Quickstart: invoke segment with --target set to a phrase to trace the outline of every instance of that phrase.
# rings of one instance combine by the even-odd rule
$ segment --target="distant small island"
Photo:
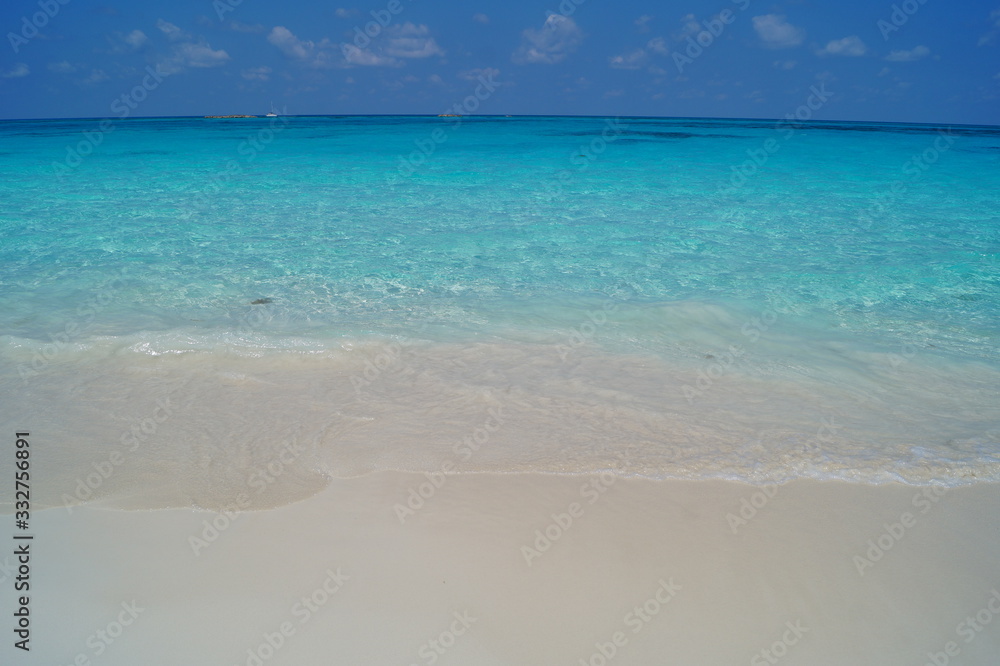
[[[252,115],[211,115],[207,116],[204,116],[204,118],[213,119],[240,118],[257,118],[260,116]]]

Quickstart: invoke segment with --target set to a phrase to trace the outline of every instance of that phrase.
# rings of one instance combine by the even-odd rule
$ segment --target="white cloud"
[[[60,61],[62,62],[50,63],[48,66],[49,71],[56,73],[66,74],[75,73],[78,68],[67,61]]]
[[[669,55],[669,49],[664,38],[660,37],[656,37],[649,41],[646,47],[653,52],[663,55]]]
[[[100,83],[109,80],[110,78],[104,70],[98,69],[92,69],[90,75],[80,81],[80,83],[90,85]]]
[[[183,66],[201,68],[207,68],[221,66],[231,58],[225,50],[214,50],[206,43],[183,43],[178,45],[175,50],[175,55]]]
[[[488,15],[481,13],[477,13],[472,17],[474,21],[483,24],[490,24],[490,18]]]
[[[188,33],[182,30],[177,26],[168,22],[161,18],[157,22],[156,26],[159,29],[172,41],[190,40],[193,37]]]
[[[649,15],[644,15],[636,19],[634,23],[640,32],[644,33],[650,31],[649,24],[653,19],[653,17]]]
[[[867,49],[861,39],[857,36],[851,36],[838,40],[830,41],[825,47],[817,52],[820,55],[862,56],[866,53]]]
[[[512,55],[512,60],[519,64],[552,64],[561,62],[584,40],[582,31],[571,18],[558,14],[552,14],[547,19],[542,28],[538,30],[530,28],[523,31],[521,44]]]
[[[478,81],[481,77],[490,80],[499,77],[501,71],[496,68],[475,68],[473,69],[460,71],[457,76],[463,80],[472,81]]]
[[[930,54],[930,50],[925,46],[919,45],[910,50],[895,50],[885,57],[885,60],[895,62],[912,62],[923,58]]]
[[[787,22],[784,16],[773,14],[752,17],[753,25],[759,37],[768,48],[787,48],[797,46],[804,40],[805,31]]]
[[[978,41],[977,45],[982,46],[991,42],[992,42],[1000,30],[996,30],[1000,27],[1000,9],[996,9],[990,13],[990,20],[993,24],[994,29],[983,35]]]
[[[293,33],[283,26],[275,26],[267,38],[268,42],[275,46],[285,55],[290,58],[304,61],[310,59],[315,49],[315,44],[311,41],[300,40]]]
[[[434,74],[428,77],[428,81],[436,85],[444,85],[444,81],[441,76],[437,74]]]
[[[396,66],[401,64],[399,61],[391,57],[381,56],[368,49],[363,50],[352,44],[342,44],[343,54],[348,64],[362,66]]]
[[[796,66],[797,62],[794,60],[781,60],[773,62],[773,66],[778,69],[787,70],[791,70]]]
[[[655,37],[647,42],[646,46],[625,54],[616,55],[609,58],[609,66],[616,69],[638,70],[649,64],[650,54],[669,55],[670,50],[664,37]],[[658,76],[663,70],[653,64],[648,71]]]
[[[360,11],[356,9],[339,8],[335,10],[335,15],[339,18],[344,19],[348,19],[357,17],[361,15]]]
[[[242,70],[241,73],[242,77],[247,80],[251,80],[268,81],[273,70],[269,67],[265,66],[251,68]]]
[[[401,62],[391,55],[383,55],[368,48],[362,49],[351,43],[334,44],[325,38],[319,42],[300,39],[284,26],[277,26],[272,29],[267,38],[268,42],[275,46],[288,58],[298,61],[307,66],[318,69],[360,66],[401,66]],[[412,34],[413,28],[399,28],[399,34]],[[437,49],[432,40],[424,40],[431,42],[431,47],[423,43],[423,48]],[[410,55],[405,57],[425,57],[420,55]]]
[[[142,30],[135,29],[123,37],[123,41],[134,49],[140,48],[148,42],[148,38]]]
[[[299,38],[284,26],[275,26],[267,37],[268,42],[275,46],[287,57],[314,68],[352,67],[356,66],[379,67],[395,67],[403,64],[400,58],[425,58],[437,55],[444,55],[444,51],[429,34],[429,27],[408,22],[401,25],[392,26],[386,30],[384,43],[378,48],[361,48],[351,43],[336,44],[326,39],[316,42]]]
[[[197,37],[162,19],[158,19],[157,27],[173,44],[170,55],[159,62],[158,66],[167,74],[174,74],[182,71],[186,68],[209,68],[223,65],[230,60],[229,54],[224,50],[214,50],[203,37]]]
[[[30,69],[28,65],[24,63],[17,63],[11,70],[0,72],[0,77],[5,78],[19,78],[24,77],[30,74]]]
[[[122,54],[131,53],[141,48],[147,44],[149,40],[145,33],[140,30],[136,29],[126,34],[117,31],[110,34],[106,38],[110,46],[110,54]]]
[[[697,20],[694,14],[687,14],[682,19],[684,24],[680,33],[676,37],[677,41],[684,41],[689,36],[691,36],[703,30],[702,25]]]
[[[623,55],[619,55],[609,58],[610,67],[617,69],[628,69],[633,70],[642,68],[648,59],[647,53],[643,49],[639,49],[630,53]]]
[[[446,54],[436,42],[433,37],[428,36],[430,31],[426,25],[417,25],[407,22],[402,25],[392,26],[386,31],[388,35],[388,44],[385,50],[389,56],[404,58],[425,58],[437,55],[442,56]]]

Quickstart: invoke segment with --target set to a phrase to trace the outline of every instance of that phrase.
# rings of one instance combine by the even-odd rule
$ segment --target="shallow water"
[[[51,467],[38,489],[44,503],[101,499],[118,506],[225,506],[250,477],[285,458],[273,482],[283,502],[308,496],[331,478],[379,470],[585,473],[603,469],[656,478],[729,478],[772,483],[799,477],[951,484],[1000,479],[1000,151],[1000,128],[822,122],[791,127],[764,121],[685,119],[337,117],[287,117],[267,120],[146,119],[117,121],[101,134],[99,121],[15,121],[0,123],[0,380],[6,429],[29,428],[45,441]],[[124,458],[103,475],[115,450]]]

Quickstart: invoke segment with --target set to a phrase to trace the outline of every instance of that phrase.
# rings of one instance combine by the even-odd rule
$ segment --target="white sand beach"
[[[1000,651],[1000,528],[1000,486],[987,483],[951,489],[897,485],[874,486],[804,480],[768,488],[721,481],[646,481],[603,476],[457,475],[441,477],[386,472],[332,482],[327,489],[303,501],[265,511],[225,514],[176,509],[149,511],[106,510],[94,505],[49,509],[34,515],[31,653],[6,664],[170,665],[471,664],[481,665],[622,664],[993,664]]]

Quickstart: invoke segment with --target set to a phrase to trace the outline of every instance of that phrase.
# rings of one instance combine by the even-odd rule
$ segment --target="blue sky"
[[[0,118],[121,117],[124,95],[131,117],[263,113],[272,105],[291,114],[436,114],[456,109],[483,114],[622,115],[782,118],[812,100],[811,118],[1000,125],[1000,0],[946,2],[942,0],[843,0],[839,2],[732,0],[685,2],[639,0],[515,0],[482,3],[444,0],[337,0],[333,2],[257,0],[157,0],[100,4],[83,0],[5,0],[0,14],[4,43],[0,48]]]

